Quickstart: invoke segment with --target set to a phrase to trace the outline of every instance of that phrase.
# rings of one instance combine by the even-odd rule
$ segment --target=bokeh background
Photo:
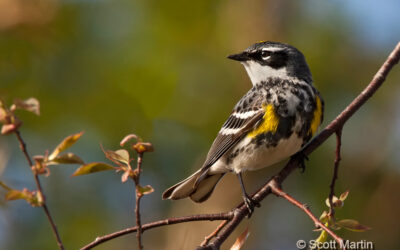
[[[143,223],[171,216],[226,211],[240,202],[240,191],[235,176],[225,177],[209,201],[198,205],[186,200],[172,202],[160,200],[162,191],[191,173],[200,166],[215,135],[237,101],[252,86],[242,66],[225,58],[228,54],[238,52],[257,41],[268,40],[286,42],[298,47],[306,56],[318,88],[325,98],[326,108],[324,125],[334,118],[365,86],[400,38],[400,2],[396,0],[380,1],[364,0],[306,1],[265,1],[213,0],[195,1],[173,0],[166,1],[146,0],[0,0],[0,98],[11,104],[13,98],[37,97],[41,103],[41,117],[22,111],[18,115],[24,122],[21,130],[32,155],[41,154],[47,149],[52,149],[64,136],[84,130],[85,134],[71,150],[87,161],[106,161],[100,148],[117,149],[120,139],[128,133],[135,133],[154,144],[156,152],[145,155],[142,184],[151,184],[156,191],[142,200]],[[351,190],[343,209],[337,212],[337,218],[354,218],[373,229],[364,233],[338,231],[346,239],[374,241],[376,249],[400,249],[400,100],[400,67],[393,70],[382,88],[346,125],[343,132],[343,156],[337,188],[338,193]],[[120,183],[120,175],[110,172],[70,178],[76,166],[54,166],[50,176],[42,179],[48,203],[67,249],[78,249],[98,236],[134,225],[134,196],[132,183]],[[285,201],[271,196],[265,200],[250,220],[245,220],[224,245],[227,250],[238,235],[248,226],[251,233],[244,249],[296,249],[295,244],[298,239],[310,240],[318,237],[310,220],[300,211]],[[41,209],[31,207],[22,201],[4,202],[4,191],[0,189],[0,249],[57,249],[48,223]],[[295,172],[284,184],[285,190],[309,205],[317,216],[325,209],[324,199],[328,196],[333,164],[335,140],[331,139],[312,154],[305,173]],[[218,222],[195,222],[165,227],[146,232],[144,238],[145,249],[194,249],[215,227]],[[0,179],[16,188],[35,188],[31,174],[13,136],[0,136]],[[279,167],[248,173],[245,180],[249,189],[255,190],[272,174],[279,171]],[[136,249],[136,239],[133,234],[102,244],[98,249]]]

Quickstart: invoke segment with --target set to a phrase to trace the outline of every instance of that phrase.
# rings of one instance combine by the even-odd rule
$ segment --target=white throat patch
[[[250,78],[253,85],[265,80],[270,77],[274,77],[286,79],[289,78],[285,67],[283,67],[279,69],[275,69],[267,65],[263,66],[256,62],[250,61],[244,61],[246,62],[242,62]]]

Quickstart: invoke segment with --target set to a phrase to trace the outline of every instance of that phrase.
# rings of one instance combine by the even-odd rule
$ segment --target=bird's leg
[[[299,151],[290,158],[298,162],[299,163],[299,167],[301,171],[301,173],[304,173],[306,168],[305,161],[306,159],[307,161],[309,160],[308,156],[304,154],[302,150]]]
[[[239,180],[242,192],[242,195],[244,202],[246,205],[248,209],[249,213],[247,217],[250,218],[254,210],[254,206],[259,207],[260,207],[260,204],[252,199],[247,193],[245,189],[244,184],[243,182],[241,173],[238,173],[236,174]]]

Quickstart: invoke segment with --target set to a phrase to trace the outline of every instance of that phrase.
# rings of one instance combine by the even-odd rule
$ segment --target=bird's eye
[[[261,52],[261,57],[265,60],[266,60],[270,57],[271,53],[270,51],[264,50]]]

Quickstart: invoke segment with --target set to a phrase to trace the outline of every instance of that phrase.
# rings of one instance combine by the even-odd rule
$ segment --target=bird
[[[269,41],[261,41],[252,45],[240,53],[229,55],[227,58],[240,62],[244,67],[252,83],[251,89],[240,99],[223,125],[212,144],[205,161],[201,168],[190,176],[169,188],[162,195],[163,199],[179,200],[188,197],[195,202],[204,202],[210,197],[217,184],[226,173],[233,172],[238,178],[242,193],[242,196],[251,216],[255,206],[260,206],[247,193],[243,182],[242,175],[245,171],[251,171],[270,166],[297,155],[316,133],[323,120],[324,110],[324,102],[320,93],[313,85],[313,79],[304,55],[296,48],[288,44]]]

